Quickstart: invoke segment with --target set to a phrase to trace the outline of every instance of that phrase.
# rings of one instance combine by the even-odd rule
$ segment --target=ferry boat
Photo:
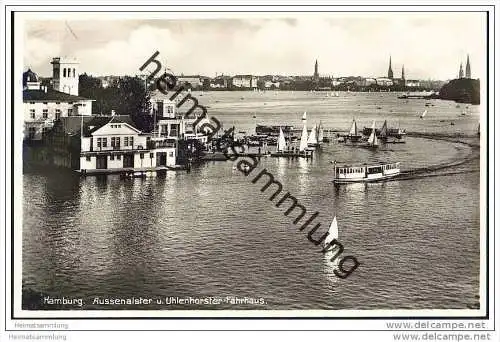
[[[374,182],[392,178],[400,174],[400,162],[376,165],[348,166],[338,167],[334,161],[334,177],[333,182],[337,184],[360,182]]]

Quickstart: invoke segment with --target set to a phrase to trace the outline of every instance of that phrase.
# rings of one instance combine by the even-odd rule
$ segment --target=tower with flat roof
[[[79,62],[75,58],[61,57],[54,57],[51,63],[53,66],[53,88],[54,90],[72,95],[78,96],[79,90]]]

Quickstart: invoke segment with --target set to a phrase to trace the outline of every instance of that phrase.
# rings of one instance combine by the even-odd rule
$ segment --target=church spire
[[[465,77],[470,79],[471,77],[471,70],[469,58],[469,55],[467,55],[467,59],[465,73]]]
[[[464,77],[464,75],[462,63],[460,63],[459,76],[460,79]]]
[[[319,78],[318,66],[318,62],[316,58],[314,72],[314,78]]]
[[[405,79],[405,75],[404,64],[402,67],[401,78],[404,82]]]
[[[393,78],[392,63],[392,56],[390,56],[389,64],[388,73],[388,78],[392,79]]]

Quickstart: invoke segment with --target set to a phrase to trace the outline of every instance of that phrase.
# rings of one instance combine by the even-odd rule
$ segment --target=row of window
[[[343,174],[358,173],[363,173],[365,171],[363,167],[359,167],[357,168],[341,168],[339,169],[339,173]]]
[[[75,68],[63,68],[63,77],[76,77],[76,72]]]
[[[121,137],[111,137],[110,140],[111,147],[120,147],[121,145]],[[97,138],[97,147],[99,148],[103,147],[104,148],[108,146],[108,138]],[[134,142],[134,138],[132,137],[128,137],[128,136],[123,138],[123,146],[133,146]]]
[[[116,154],[116,155],[111,154],[109,157],[110,160],[114,160],[116,156],[117,161],[118,160],[121,160],[121,156],[120,154]],[[152,159],[154,158],[154,153],[149,153],[149,158]],[[91,156],[89,155],[86,156],[86,161],[91,161]],[[174,157],[174,153],[173,152],[169,152],[169,157]],[[144,153],[140,153],[140,159],[144,159]]]
[[[29,127],[28,130],[28,139],[32,140],[35,138],[36,134],[36,127]],[[42,130],[42,138],[46,136],[46,135],[49,131],[49,128],[47,127],[43,127]]]
[[[31,104],[33,105],[37,103],[32,101],[28,103]],[[48,105],[48,102],[41,102],[45,105]],[[62,102],[55,102],[55,104],[59,104]],[[73,104],[73,102],[66,102],[69,104]],[[84,107],[86,104],[83,104]]]
[[[55,112],[55,120],[56,120],[60,119],[61,115],[61,111],[60,109],[56,109]],[[35,109],[30,109],[30,117],[31,119],[35,119],[36,117],[36,113]],[[49,118],[48,117],[48,109],[43,109],[42,112],[42,117],[45,119]],[[69,108],[67,111],[68,116],[71,116],[72,114],[72,108]]]

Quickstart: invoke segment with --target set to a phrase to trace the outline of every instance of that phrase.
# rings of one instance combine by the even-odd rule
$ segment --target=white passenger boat
[[[383,164],[373,165],[351,166],[345,166],[339,167],[335,161],[334,163],[334,177],[333,182],[339,184],[343,183],[364,182],[373,182],[392,178],[400,174],[400,162]]]

